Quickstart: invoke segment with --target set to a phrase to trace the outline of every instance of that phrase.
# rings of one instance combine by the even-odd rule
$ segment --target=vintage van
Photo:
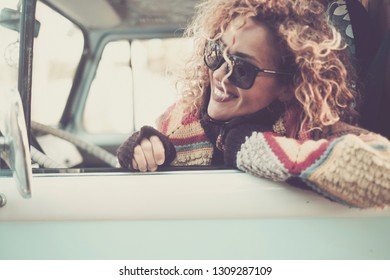
[[[360,210],[337,204],[313,192],[251,176],[240,171],[221,167],[167,168],[144,174],[133,172],[117,167],[115,152],[119,144],[142,125],[151,124],[175,98],[173,83],[167,74],[191,51],[191,41],[180,37],[194,10],[196,0],[1,0],[0,5],[0,133],[0,259],[390,259],[390,210]]]

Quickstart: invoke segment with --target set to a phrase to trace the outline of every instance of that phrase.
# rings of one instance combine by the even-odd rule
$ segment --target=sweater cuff
[[[149,138],[152,136],[157,136],[161,141],[164,147],[165,151],[165,161],[163,165],[168,165],[173,161],[176,156],[176,151],[174,145],[170,142],[169,138],[157,130],[149,126],[145,126],[140,129],[140,131],[136,132],[132,135],[122,144],[120,146],[117,151],[117,157],[121,167],[128,168],[134,171],[132,167],[132,161],[134,154],[134,150],[135,146],[139,145],[142,139]]]
[[[163,134],[154,128],[150,126],[145,126],[141,128],[138,138],[138,144],[145,138],[149,138],[152,136],[157,136],[163,144],[165,152],[165,161],[163,165],[161,166],[165,166],[168,165],[175,159],[176,155],[176,150],[174,146],[166,135]]]
[[[120,145],[116,152],[117,157],[119,163],[121,167],[131,169],[129,170],[134,170],[132,167],[132,162],[134,147],[136,146],[139,133],[140,132],[136,132],[130,136],[127,140]]]

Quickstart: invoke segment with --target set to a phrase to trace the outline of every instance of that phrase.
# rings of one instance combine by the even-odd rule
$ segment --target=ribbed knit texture
[[[254,133],[247,138],[237,155],[237,168],[257,176],[269,178],[273,180],[285,181],[295,176],[299,178],[315,191],[333,200],[347,205],[361,208],[378,207],[383,207],[390,204],[390,144],[388,140],[376,134],[367,134],[358,136],[350,134],[331,140],[301,141],[276,135],[272,133]]]
[[[229,131],[225,142],[224,161],[226,165],[236,167],[237,157],[237,153],[240,149],[242,144],[246,141],[247,137],[251,135],[254,132],[263,132],[267,130],[266,126],[250,124],[241,124],[239,127],[233,128]],[[259,154],[256,156],[261,156],[263,153],[262,147],[258,147]]]
[[[335,141],[330,145],[325,153],[318,161],[303,172],[301,177],[316,190],[331,198],[341,199],[347,204],[364,208],[376,206],[383,207],[390,204],[390,151],[389,146],[382,143],[379,138],[372,134],[361,137],[353,135],[346,135]]]
[[[172,161],[171,166],[178,166],[205,165],[211,165],[214,147],[212,143],[208,139],[203,128],[202,127],[199,120],[196,116],[190,114],[184,118],[181,119],[182,115],[176,112],[174,106],[161,118],[159,125],[159,130],[166,135],[175,147],[176,151],[176,158]]]

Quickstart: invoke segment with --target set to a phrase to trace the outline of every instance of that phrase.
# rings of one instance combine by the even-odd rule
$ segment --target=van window
[[[36,19],[41,22],[39,34],[34,43],[34,50],[32,98],[32,103],[31,116],[32,120],[49,125],[57,125],[63,112],[73,81],[74,76],[83,50],[84,40],[82,33],[77,26],[47,6],[38,1],[36,9]]]
[[[164,112],[166,108],[174,102],[177,96],[173,78],[168,74],[174,72],[183,60],[191,51],[191,40],[182,38],[134,40],[130,43],[126,41],[116,41],[108,43],[104,50],[93,82],[89,93],[84,113],[83,123],[85,130],[91,133],[128,133],[139,128],[144,125],[154,125],[156,119]]]

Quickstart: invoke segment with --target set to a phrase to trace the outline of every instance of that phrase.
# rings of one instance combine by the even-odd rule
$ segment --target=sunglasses
[[[291,76],[292,73],[285,72],[281,71],[266,69],[262,69],[252,64],[240,57],[234,55],[228,54],[228,58],[232,64],[227,63],[226,69],[226,73],[230,73],[230,67],[233,67],[232,71],[228,78],[231,83],[238,87],[242,89],[248,89],[252,87],[255,80],[258,74],[263,73],[273,74],[278,75],[287,75]],[[210,70],[214,71],[221,67],[221,66],[225,61],[223,54],[223,49],[220,44],[219,40],[215,41],[209,40],[205,48],[204,55],[204,61],[206,65]]]

